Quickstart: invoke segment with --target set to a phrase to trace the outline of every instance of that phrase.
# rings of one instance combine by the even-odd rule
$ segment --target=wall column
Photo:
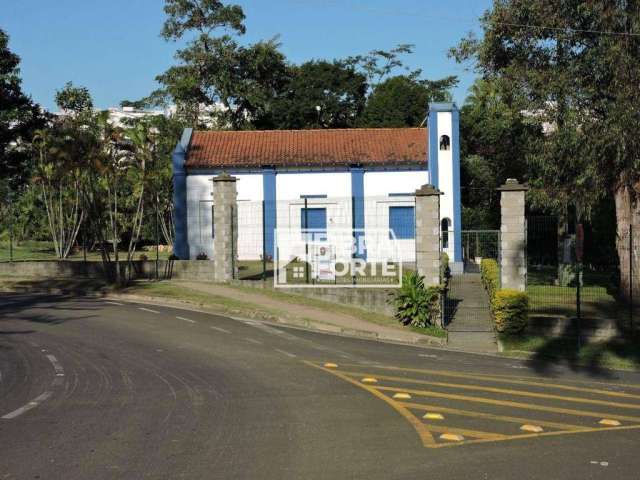
[[[420,189],[416,191],[415,197],[416,207],[415,213],[416,231],[415,233],[416,263],[417,270],[420,275],[425,277],[425,286],[432,286],[440,284],[440,257],[441,253],[440,244],[440,196],[442,193],[438,189],[431,185],[423,185]]]
[[[183,133],[181,141],[177,144],[172,156],[173,170],[173,201],[175,225],[175,235],[173,249],[173,254],[183,260],[188,260],[190,255],[188,240],[188,222],[187,199],[187,176],[185,166],[187,151],[192,133],[192,129],[185,129]]]
[[[501,192],[501,219],[500,252],[501,288],[525,291],[527,270],[525,250],[526,246],[525,211],[525,194],[529,187],[520,183],[515,179],[508,179],[504,185],[497,190]]]
[[[237,192],[237,179],[224,172],[213,179],[214,189],[214,210],[213,217],[214,231],[214,281],[219,282],[229,282],[237,277],[237,249],[238,227]]]

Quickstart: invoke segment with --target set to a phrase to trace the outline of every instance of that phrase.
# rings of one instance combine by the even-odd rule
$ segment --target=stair
[[[455,305],[455,309],[452,313],[447,329],[449,333],[449,347],[458,349],[477,352],[497,352],[497,345],[489,305],[489,298],[481,282],[480,273],[466,273],[451,278],[449,296],[451,305]]]

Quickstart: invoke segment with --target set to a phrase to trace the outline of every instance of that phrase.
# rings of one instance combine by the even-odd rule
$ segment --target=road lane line
[[[196,324],[197,322],[193,320],[183,317],[180,316],[176,316],[176,320],[177,319],[193,324]]]
[[[262,345],[262,342],[252,338],[248,338],[248,337],[244,339],[247,341],[255,344]]]
[[[36,407],[43,402],[49,398],[54,393],[51,391],[45,391],[45,392],[23,406],[1,417],[3,419],[13,419],[19,416]]]
[[[124,306],[124,304],[112,301],[104,301],[105,304],[113,305],[118,306]]]
[[[362,384],[344,375],[337,371],[322,367],[311,362],[304,361],[305,364],[331,374],[339,378],[367,391],[376,397],[390,405],[393,409],[403,417],[413,426],[422,442],[425,447],[434,446],[436,442],[433,436],[422,422],[413,415],[410,411],[377,390],[370,386]]]
[[[633,404],[613,402],[576,397],[572,397],[543,393],[506,389],[476,385],[456,384],[444,382],[438,382],[400,377],[377,375],[377,378],[397,382],[433,386],[456,389],[479,391],[491,393],[520,396],[525,396],[535,398],[598,405],[614,408],[635,409],[640,409],[640,404]],[[343,371],[344,374],[351,376],[374,376],[374,374],[368,373]]]
[[[372,388],[382,391],[395,392],[403,392],[419,396],[449,399],[477,403],[482,403],[492,405],[522,409],[548,412],[579,416],[598,418],[603,418],[603,412],[596,412],[538,405],[529,403],[524,403],[480,397],[468,396],[456,394],[446,394],[438,392],[392,387],[377,386]],[[606,413],[608,418],[633,422],[640,423],[640,417],[612,414]]]
[[[157,314],[161,314],[159,313],[161,312],[150,309],[142,307],[138,307],[139,310],[147,312]]]
[[[222,328],[214,326],[210,326],[210,329],[224,333],[229,334],[231,334],[231,332]]]
[[[433,432],[440,433],[447,433],[461,435],[465,437],[471,437],[483,439],[488,439],[499,440],[509,437],[507,435],[496,433],[481,431],[458,428],[443,426],[445,425],[425,424],[428,429]]]
[[[275,351],[287,356],[291,358],[293,358],[297,357],[297,355],[290,353],[280,349],[274,349]]]

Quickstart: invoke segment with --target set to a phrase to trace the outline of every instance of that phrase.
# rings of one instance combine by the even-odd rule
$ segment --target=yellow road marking
[[[439,413],[428,412],[421,418],[431,420],[444,420],[444,416],[443,415]]]
[[[487,439],[498,440],[503,439],[508,437],[508,435],[482,431],[472,430],[467,429],[450,427],[442,425],[426,424],[427,427],[430,431],[438,433],[448,433],[455,434],[467,437],[472,437],[482,439]]]
[[[596,400],[542,393],[482,386],[474,385],[457,384],[399,377],[382,375],[378,375],[379,379],[405,383],[409,383],[467,390],[481,391],[491,393],[521,396],[544,399],[565,401],[570,402],[591,404],[617,408],[634,409],[640,409],[640,404],[633,404],[613,402],[602,400]],[[357,376],[362,375],[369,375],[365,373],[351,372],[345,372],[345,374]]]
[[[404,402],[402,405],[407,408],[421,410],[430,410],[462,416],[477,418],[481,418],[512,423],[522,424],[532,422],[532,420],[520,417],[507,416],[487,413],[462,410],[448,407],[444,407],[433,405],[428,405],[416,403],[408,403]],[[556,422],[544,421],[540,421],[536,420],[535,422],[540,425],[561,430],[582,430],[590,427],[583,427],[575,425]]]
[[[338,365],[334,363],[325,363],[324,366],[326,368],[338,368]]]
[[[394,400],[395,399],[401,399],[406,400],[411,399],[411,396],[409,394],[402,392],[400,392],[393,395]]]
[[[535,433],[507,436],[499,440],[485,439],[472,440],[457,444],[458,445],[476,443],[498,442],[542,437],[570,435],[575,434],[587,433],[635,430],[640,429],[640,425],[634,425],[632,426],[628,426],[614,427],[605,429],[601,428],[586,428],[582,430]],[[438,444],[429,446],[427,448],[438,448],[452,446],[448,444]]]
[[[601,418],[604,414],[597,412],[578,410],[515,402],[503,400],[496,400],[488,398],[461,395],[411,389],[402,389],[391,387],[378,386],[373,388],[383,391],[396,392],[402,392],[415,395],[456,400],[502,406],[541,411],[565,414],[570,415]],[[620,415],[611,415],[607,414],[611,419],[623,420],[640,423],[640,417],[636,417]]]
[[[621,424],[618,420],[608,419],[603,419],[598,422],[598,423],[605,426],[620,426]]]
[[[380,392],[379,392],[374,388],[355,381],[339,372],[321,367],[313,363],[304,360],[305,364],[332,374],[350,383],[367,391],[388,404],[402,416],[413,426],[422,442],[423,446],[428,447],[437,444],[433,436],[421,421],[413,415],[410,411]]]
[[[590,393],[623,398],[640,399],[640,395],[589,388],[580,387],[536,381],[537,377],[524,377],[520,376],[500,375],[467,374],[458,372],[424,369],[395,367],[391,366],[376,366],[375,368],[387,370],[429,374],[431,375],[448,377],[469,379],[483,381],[491,381],[497,383],[508,383],[517,385],[534,386],[548,388],[552,388],[585,393]],[[640,385],[629,385],[610,383],[612,384],[601,384],[624,388],[640,388]],[[356,364],[347,364],[344,366],[355,367],[362,367],[362,365]],[[576,382],[566,381],[569,383],[587,383],[580,381]],[[530,378],[534,381],[526,380]]]
[[[540,433],[544,431],[542,427],[537,425],[525,424],[520,427],[520,430],[528,432],[536,433]]]
[[[439,438],[443,440],[455,442],[460,442],[464,441],[464,437],[460,435],[457,435],[449,433],[445,433],[439,436]]]
[[[361,382],[366,383],[376,383],[378,382],[376,378],[368,377],[366,377],[361,379]]]

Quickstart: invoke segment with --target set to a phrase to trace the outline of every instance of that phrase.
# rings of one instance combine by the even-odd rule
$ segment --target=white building
[[[415,207],[414,192],[423,185],[430,183],[441,190],[441,223],[443,232],[442,245],[457,269],[461,270],[460,168],[459,151],[459,114],[455,104],[430,104],[428,128],[273,131],[193,131],[187,128],[174,154],[174,191],[176,238],[174,250],[178,258],[193,259],[202,254],[213,257],[213,177],[224,171],[238,178],[238,256],[240,260],[257,260],[274,254],[274,231],[299,231],[306,227],[325,232],[330,244],[346,232],[355,229],[366,237],[373,230],[392,230],[400,248],[403,261],[412,262],[415,258]],[[367,260],[374,262],[379,255],[367,240]],[[337,251],[339,257],[350,253]]]

